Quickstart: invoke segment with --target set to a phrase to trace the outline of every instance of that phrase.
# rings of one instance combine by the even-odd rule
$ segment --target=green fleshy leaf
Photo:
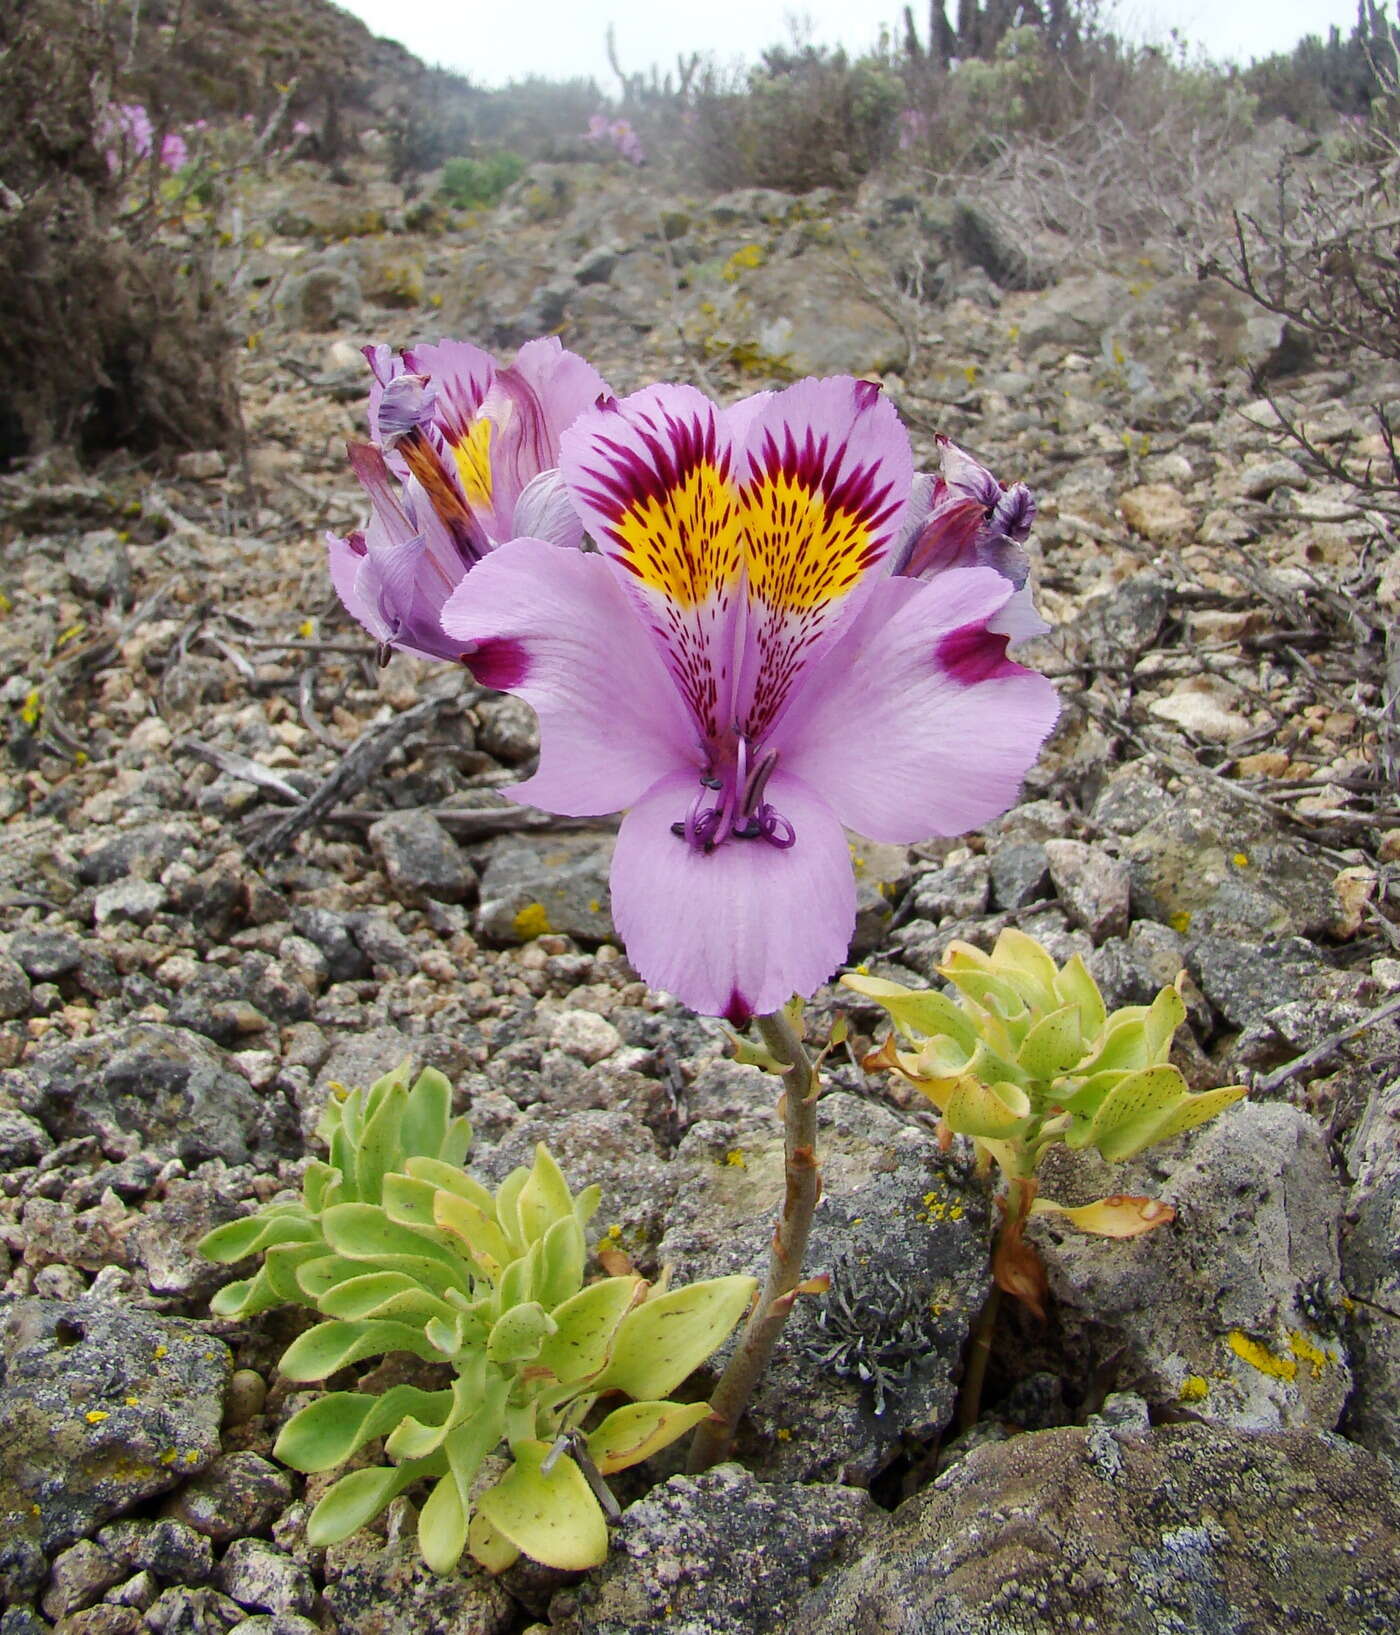
[[[474,1560],[487,1572],[496,1575],[505,1571],[519,1559],[521,1551],[494,1528],[478,1508],[472,1516],[468,1531],[468,1548]]]
[[[263,1272],[268,1286],[283,1303],[304,1304],[312,1303],[302,1288],[299,1278],[302,1267],[325,1256],[325,1244],[319,1241],[313,1243],[281,1245],[269,1249],[264,1256]]]
[[[385,1272],[356,1277],[336,1285],[318,1299],[318,1309],[328,1317],[350,1320],[374,1317],[423,1324],[433,1319],[451,1322],[457,1315],[451,1307],[402,1274]]]
[[[1189,1098],[1181,1072],[1169,1065],[1149,1067],[1126,1076],[1103,1101],[1092,1120],[1088,1140],[1108,1161],[1122,1161],[1152,1144],[1180,1105]]]
[[[943,970],[939,969],[954,986],[969,999],[1005,1022],[1020,1020],[1028,1015],[1028,1008],[1023,997],[1009,978],[994,972],[970,969]]]
[[[429,1183],[406,1174],[390,1173],[383,1178],[381,1198],[383,1210],[390,1221],[428,1234],[430,1240],[441,1242],[441,1237],[434,1218],[435,1187]]]
[[[440,1190],[435,1198],[434,1213],[438,1226],[462,1240],[479,1269],[495,1282],[499,1280],[505,1268],[516,1256],[515,1249],[494,1218],[468,1198]]]
[[[1081,1034],[1084,1040],[1095,1040],[1106,1023],[1107,1013],[1102,996],[1081,955],[1075,953],[1059,972],[1055,982],[1055,991],[1061,1002],[1077,1006],[1080,1018]]]
[[[948,1036],[968,1055],[976,1048],[978,1037],[975,1026],[965,1011],[946,995],[937,991],[912,989],[894,982],[861,974],[848,974],[841,978],[842,985],[878,1003],[889,1015],[901,1032],[912,1038]]]
[[[296,1264],[294,1276],[301,1297],[317,1305],[329,1291],[348,1281],[366,1275],[366,1266],[361,1262],[353,1261],[337,1255],[323,1253]]]
[[[1034,1080],[1047,1081],[1066,1071],[1082,1057],[1084,1046],[1080,1025],[1080,1014],[1076,1006],[1068,1005],[1039,1017],[1027,1032],[1017,1056],[1017,1065]]]
[[[407,1094],[401,1086],[395,1084],[383,1094],[375,1108],[366,1118],[356,1150],[355,1177],[360,1200],[372,1204],[380,1202],[382,1195],[382,1180],[386,1173],[397,1168],[403,1156],[400,1131]]]
[[[1030,1100],[1019,1087],[1008,1083],[986,1084],[969,1074],[960,1079],[947,1093],[942,1105],[943,1119],[954,1132],[972,1137],[1006,1139],[1014,1135],[1031,1111]]]
[[[358,1470],[340,1479],[323,1496],[307,1521],[307,1542],[316,1548],[340,1542],[372,1519],[400,1492],[422,1477],[441,1473],[432,1466],[441,1460],[415,1462],[395,1467],[381,1467]]]
[[[505,1268],[499,1283],[499,1299],[502,1310],[533,1301],[543,1280],[542,1275],[543,1245],[537,1241],[530,1245],[528,1252],[518,1256]]]
[[[478,1509],[491,1525],[522,1552],[545,1565],[568,1571],[582,1571],[600,1564],[606,1557],[608,1545],[607,1526],[597,1500],[573,1459],[561,1457],[546,1476],[540,1468],[550,1448],[541,1441],[525,1441],[511,1447],[516,1462],[502,1480],[479,1496]]]
[[[455,1568],[466,1545],[469,1515],[468,1507],[463,1503],[455,1476],[450,1472],[440,1478],[434,1486],[419,1515],[418,1542],[423,1559],[431,1570],[439,1574],[449,1573]]]
[[[446,1137],[451,1116],[452,1089],[448,1080],[436,1069],[424,1067],[408,1092],[402,1115],[400,1130],[401,1149],[404,1155],[437,1156]]]
[[[528,1246],[528,1240],[520,1220],[518,1208],[519,1196],[530,1176],[530,1171],[522,1166],[510,1172],[498,1187],[495,1199],[495,1217],[501,1229],[511,1246],[513,1256],[523,1254]]]
[[[275,1206],[215,1228],[198,1241],[197,1252],[209,1260],[225,1264],[231,1264],[274,1245],[319,1241],[319,1231],[315,1222],[300,1205]]]
[[[555,1222],[549,1229],[541,1243],[538,1296],[540,1303],[550,1311],[577,1292],[582,1284],[587,1252],[582,1228],[572,1212],[568,1216]]]
[[[544,1144],[540,1143],[536,1146],[534,1163],[519,1193],[516,1206],[521,1228],[527,1242],[533,1243],[541,1239],[555,1222],[573,1216],[573,1197],[561,1170]]]
[[[467,1294],[471,1292],[468,1269],[454,1250],[388,1218],[380,1206],[358,1203],[339,1205],[324,1212],[321,1222],[327,1243],[337,1253],[351,1259],[372,1262],[378,1268],[404,1272],[439,1293],[452,1286]]]
[[[364,1320],[357,1322],[330,1321],[320,1324],[298,1337],[283,1356],[278,1368],[286,1378],[301,1382],[323,1379],[340,1368],[367,1357],[402,1351],[430,1360],[441,1360],[427,1342],[420,1327],[385,1321]]]
[[[453,1401],[449,1391],[429,1392],[406,1384],[393,1387],[380,1397],[358,1392],[328,1393],[298,1412],[283,1426],[273,1450],[277,1459],[304,1473],[320,1473],[344,1462],[368,1441],[392,1431],[407,1415],[432,1417],[436,1413],[445,1415]]]
[[[1186,1017],[1186,1006],[1175,987],[1166,987],[1160,991],[1149,1008],[1143,1023],[1149,1063],[1165,1063],[1174,1034]]]
[[[588,1436],[589,1453],[601,1473],[605,1475],[630,1467],[670,1444],[710,1414],[709,1403],[682,1404],[668,1401],[632,1402],[614,1410]]]
[[[1248,1094],[1244,1085],[1233,1085],[1188,1095],[1167,1116],[1158,1127],[1152,1139],[1153,1144],[1197,1127],[1225,1110]]]
[[[1051,955],[1036,939],[1014,927],[1008,927],[999,934],[990,957],[992,968],[1009,978],[1029,1008],[1036,1011],[1047,1012],[1057,1008],[1057,993],[1056,984],[1059,972]]]
[[[411,1178],[428,1183],[432,1187],[469,1200],[489,1218],[494,1218],[494,1200],[489,1190],[467,1173],[455,1165],[436,1158],[414,1156],[406,1159],[404,1169]]]
[[[665,1398],[725,1341],[750,1304],[757,1280],[746,1276],[731,1276],[698,1282],[657,1296],[630,1310],[619,1323],[610,1363],[590,1388],[598,1391],[615,1388],[638,1400]]]
[[[543,1342],[536,1360],[566,1385],[580,1382],[599,1372],[607,1362],[618,1327],[644,1285],[639,1277],[616,1277],[591,1284],[552,1310],[556,1331]]]
[[[488,1361],[499,1364],[519,1363],[536,1358],[546,1337],[555,1331],[555,1323],[538,1303],[530,1302],[506,1310],[492,1327],[486,1347]]]
[[[574,1200],[574,1208],[575,1216],[581,1229],[585,1229],[599,1208],[602,1195],[601,1188],[596,1184],[590,1184],[581,1191]]]
[[[216,1292],[210,1300],[210,1311],[216,1316],[239,1319],[254,1315],[286,1303],[271,1286],[264,1267],[251,1279],[241,1280],[227,1285]]]
[[[1080,1081],[1077,1075],[1072,1075],[1054,1087],[1052,1101],[1066,1111],[1091,1118],[1100,1103],[1131,1070],[1114,1069],[1095,1073]]]

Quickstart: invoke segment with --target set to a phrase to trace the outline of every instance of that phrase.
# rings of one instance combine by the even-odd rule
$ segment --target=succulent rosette
[[[911,446],[893,408],[870,382],[813,378],[722,410],[693,388],[661,384],[587,411],[560,438],[562,488],[597,552],[557,552],[548,536],[520,537],[487,555],[441,605],[441,626],[482,684],[518,694],[539,714],[540,769],[513,792],[543,809],[578,817],[625,809],[611,872],[612,917],[639,974],[701,1012],[740,1021],[816,989],[845,958],[855,918],[855,885],[845,826],[878,841],[905,843],[964,832],[1009,806],[1058,712],[1051,683],[1006,656],[1010,633],[997,625],[1020,586],[1003,564],[922,562],[907,530],[918,521]]]
[[[369,408],[371,442],[349,446],[350,463],[370,499],[372,515],[364,530],[327,538],[332,579],[343,604],[385,650],[398,649],[425,657],[458,660],[462,645],[445,635],[440,620],[441,607],[469,570],[503,542],[525,535],[576,548],[583,529],[557,475],[562,432],[608,390],[593,367],[550,337],[526,343],[507,367],[470,343],[448,340],[393,353],[385,344],[365,349],[373,374]]]

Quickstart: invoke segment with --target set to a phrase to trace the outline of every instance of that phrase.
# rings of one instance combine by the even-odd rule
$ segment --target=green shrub
[[[501,150],[488,153],[479,158],[460,156],[448,160],[443,168],[443,178],[439,190],[440,196],[458,209],[479,209],[495,204],[509,186],[524,173],[526,162],[520,155],[511,151]]]

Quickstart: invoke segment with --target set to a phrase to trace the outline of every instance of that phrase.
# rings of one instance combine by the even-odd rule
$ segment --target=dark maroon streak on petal
[[[892,483],[876,486],[877,465],[872,462],[842,471],[841,450],[833,457],[825,434],[818,438],[808,427],[799,445],[791,427],[784,427],[781,447],[771,430],[765,433],[763,443],[750,460],[754,474],[776,479],[781,474],[808,490],[820,493],[830,509],[847,511],[876,535],[899,505],[899,497],[891,499]],[[860,563],[862,569],[877,559],[883,550],[884,541],[871,544]]]
[[[936,653],[937,664],[954,680],[963,686],[972,686],[984,681],[1023,673],[1023,667],[1007,658],[1008,636],[989,631],[983,623],[973,623],[951,631],[940,639]]]
[[[737,1028],[746,1026],[753,1016],[752,1007],[739,990],[733,990],[723,1013],[724,1019]]]
[[[854,393],[858,409],[867,410],[873,406],[880,396],[882,388],[879,383],[861,379],[855,382]]]
[[[493,638],[485,640],[472,652],[462,654],[462,661],[480,685],[498,691],[507,691],[520,685],[525,681],[530,669],[529,657],[521,643],[512,638]]]

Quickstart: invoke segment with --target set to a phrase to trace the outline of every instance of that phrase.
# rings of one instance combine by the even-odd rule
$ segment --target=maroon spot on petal
[[[880,383],[859,378],[855,383],[855,396],[857,408],[862,411],[871,408],[881,395],[882,388]]]
[[[751,1019],[753,1014],[752,1007],[739,990],[734,989],[723,1013],[724,1019],[736,1027],[744,1027]]]
[[[495,691],[509,691],[521,685],[529,673],[530,665],[528,656],[521,643],[512,638],[496,638],[482,641],[474,650],[461,654],[461,660],[479,684]]]
[[[949,632],[938,643],[936,658],[941,668],[961,685],[970,686],[988,680],[1019,673],[1021,668],[1007,657],[1008,636],[989,631],[983,623],[972,623]]]

